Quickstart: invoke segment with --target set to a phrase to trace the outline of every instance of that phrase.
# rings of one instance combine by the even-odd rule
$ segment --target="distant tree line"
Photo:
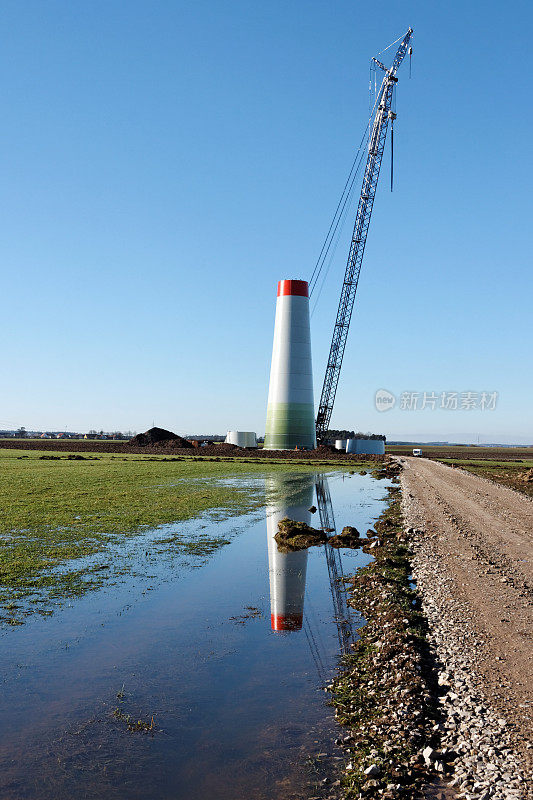
[[[338,439],[347,439],[355,437],[355,431],[329,429],[325,432],[324,437],[325,440],[333,442]]]
[[[102,429],[99,431],[92,429],[86,434],[78,432],[66,431],[43,431],[27,430],[23,425],[17,429],[5,430],[0,430],[0,438],[36,438],[40,437],[53,438],[75,438],[79,439],[88,436],[92,438],[117,439],[127,439],[131,438],[135,435],[136,431],[130,431],[122,432],[118,431],[106,432]]]

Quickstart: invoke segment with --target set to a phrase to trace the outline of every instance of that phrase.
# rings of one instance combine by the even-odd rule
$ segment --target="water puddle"
[[[279,553],[273,538],[279,520],[286,516],[319,527],[337,528],[353,524],[364,534],[383,510],[385,484],[369,476],[309,472],[265,474],[266,509],[220,521],[207,518],[186,523],[203,535],[228,538],[228,544],[212,553],[197,569],[188,569],[186,562],[152,558],[150,579],[137,581],[134,574],[115,586],[87,595],[47,619],[34,618],[2,637],[1,672],[0,796],[5,799],[120,798],[211,800],[287,800],[318,795],[335,765],[332,743],[336,736],[333,715],[323,691],[362,620],[347,608],[342,578],[370,560],[363,552],[319,547],[292,553]],[[161,528],[138,543],[141,551],[161,538]],[[250,486],[257,490],[257,478],[250,478]]]

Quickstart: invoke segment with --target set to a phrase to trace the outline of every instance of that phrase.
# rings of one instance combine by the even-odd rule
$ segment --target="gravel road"
[[[410,528],[414,553],[413,570],[432,629],[435,650],[442,667],[440,683],[450,691],[443,698],[443,709],[447,715],[443,742],[461,755],[455,765],[454,785],[468,797],[531,797],[531,743],[533,696],[532,595],[533,501],[517,492],[466,472],[427,459],[401,458],[404,519]]]

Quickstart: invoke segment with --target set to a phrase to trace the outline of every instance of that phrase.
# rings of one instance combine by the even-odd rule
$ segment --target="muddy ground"
[[[365,461],[374,462],[384,461],[385,456],[371,455],[348,454],[328,447],[323,447],[310,451],[279,450],[245,449],[223,443],[199,448],[182,448],[171,445],[165,446],[147,446],[135,447],[124,441],[88,440],[44,440],[4,439],[0,442],[0,448],[68,452],[87,452],[129,455],[135,454],[168,456],[205,457],[235,457],[247,459],[268,458],[282,459],[357,462]]]

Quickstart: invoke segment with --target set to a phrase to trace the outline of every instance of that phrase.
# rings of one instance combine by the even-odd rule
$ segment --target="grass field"
[[[113,563],[94,563],[94,556],[106,553],[111,546],[144,529],[198,517],[207,512],[216,513],[219,518],[246,513],[264,504],[264,490],[260,484],[252,487],[223,481],[228,478],[260,477],[278,470],[293,472],[326,469],[328,463],[253,460],[172,458],[117,455],[102,453],[69,454],[22,450],[0,450],[0,607],[5,608],[4,621],[16,625],[31,606],[42,613],[48,613],[51,601],[82,594],[103,584],[116,574]],[[190,555],[202,558],[227,543],[227,539],[215,535],[211,534],[195,541],[173,534],[172,547],[179,546]],[[351,463],[344,468],[354,470]]]
[[[452,466],[460,467],[472,473],[508,486],[533,498],[533,447],[491,447],[436,445],[428,445],[420,444],[423,457],[433,459]],[[411,456],[414,445],[408,447],[404,445],[387,445],[386,452],[390,455],[400,456],[404,455]]]
[[[523,459],[516,461],[505,461],[482,459],[439,459],[443,463],[462,468],[472,473],[508,486],[533,498],[533,459]]]
[[[524,459],[528,461],[533,459],[533,447],[518,446],[514,447],[488,447],[465,445],[427,445],[423,444],[399,445],[386,445],[386,453],[392,455],[412,455],[413,448],[421,448],[424,457],[439,459],[466,459],[498,461],[513,461]]]

